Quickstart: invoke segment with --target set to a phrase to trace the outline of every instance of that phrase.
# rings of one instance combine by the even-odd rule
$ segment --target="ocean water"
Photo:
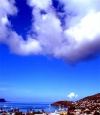
[[[30,110],[31,109],[32,110],[39,111],[44,110],[46,112],[53,112],[59,108],[51,106],[51,104],[49,103],[17,103],[7,102],[3,102],[5,103],[0,103],[0,108],[2,108],[7,111],[14,108],[19,108],[20,111],[26,112]]]

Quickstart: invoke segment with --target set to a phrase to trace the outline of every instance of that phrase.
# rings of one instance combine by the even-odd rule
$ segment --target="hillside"
[[[57,106],[66,107],[73,106],[73,102],[71,101],[57,101],[59,102],[55,102],[51,105],[53,106]]]
[[[78,100],[75,104],[76,107],[84,108],[88,108],[90,110],[96,109],[97,111],[97,109],[100,110],[100,93],[90,96],[88,96],[82,99]]]
[[[59,101],[52,104],[54,106],[63,106],[69,108],[75,108],[80,109],[78,108],[83,109],[87,109],[91,111],[94,110],[100,110],[100,93],[94,95],[88,96],[75,102],[67,101]]]

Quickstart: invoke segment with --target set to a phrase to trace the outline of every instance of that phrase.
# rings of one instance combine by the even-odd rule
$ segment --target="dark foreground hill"
[[[57,101],[59,102],[55,102],[51,105],[54,106],[59,106],[64,107],[68,107],[73,105],[73,102],[71,101]]]
[[[77,102],[90,101],[99,102],[100,104],[100,93],[90,96],[88,96],[82,99],[81,99],[78,101]]]
[[[75,102],[67,101],[59,101],[52,104],[54,106],[62,106],[70,108],[74,108],[77,109],[75,108],[79,109],[77,108],[85,109],[89,109],[90,111],[95,110],[100,110],[100,93],[94,95],[88,96]]]
[[[92,109],[96,110],[94,109],[99,110],[100,110],[100,93],[90,96],[88,96],[84,98],[79,100],[80,101],[76,101],[75,106],[78,107],[82,108],[86,108],[90,110],[94,110]]]

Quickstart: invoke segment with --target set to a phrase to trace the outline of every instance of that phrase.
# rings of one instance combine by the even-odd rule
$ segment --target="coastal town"
[[[68,107],[68,110],[66,114],[69,115],[100,115],[100,93],[90,96],[84,98],[74,102],[70,101],[63,101],[57,102],[52,105],[56,105],[54,106],[58,105],[56,106],[62,105],[60,106]]]
[[[59,101],[51,104],[51,106],[55,106],[59,108],[53,112],[47,112],[43,110],[36,111],[33,109],[31,109],[26,112],[20,111],[20,108],[14,108],[10,110],[6,111],[1,107],[0,110],[0,115],[100,115],[100,93],[90,96],[84,98],[74,102],[70,101]]]

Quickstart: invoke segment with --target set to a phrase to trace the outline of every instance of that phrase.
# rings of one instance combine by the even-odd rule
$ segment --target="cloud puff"
[[[35,7],[36,5],[36,8],[33,7],[33,16],[35,20],[33,23],[32,31],[34,28],[37,34],[37,39],[39,42],[43,50],[43,53],[51,55],[57,58],[61,58],[72,62],[82,60],[88,57],[89,56],[93,55],[98,52],[100,52],[100,21],[99,23],[100,17],[100,9],[98,5],[100,2],[100,1],[96,0],[92,0],[87,1],[87,0],[82,1],[78,0],[70,0],[72,1],[66,0],[59,1],[59,3],[62,3],[64,8],[64,13],[60,12],[60,10],[59,8],[60,17],[58,17],[58,12],[46,1],[48,5],[46,5],[46,7],[48,6],[48,9],[44,9],[46,13],[45,14],[41,14],[41,12],[42,8],[40,6],[38,9],[38,5],[35,3],[34,3],[36,1],[32,0],[34,1],[33,3]],[[62,16],[64,15],[66,14],[65,18],[62,21]],[[65,25],[63,26],[62,27],[62,22],[65,22]]]
[[[3,0],[1,0],[0,7],[0,41],[3,41],[5,38],[6,40],[9,34],[9,29],[10,23],[8,19],[8,15],[11,15],[16,14],[17,11],[16,6],[15,8],[13,4],[15,3],[13,1]]]
[[[30,34],[26,35],[26,40],[21,36],[14,31],[12,30],[10,22],[8,19],[8,15],[13,15],[17,13],[17,9],[13,0],[12,1],[6,0],[2,0],[1,4],[0,5],[0,42],[2,42],[9,46],[10,50],[15,53],[18,54],[22,55],[37,54],[50,55],[56,58],[60,58],[69,61],[73,62],[82,60],[88,57],[89,56],[97,54],[95,53],[100,53],[100,6],[99,8],[100,1],[98,0],[86,0],[82,1],[78,0],[56,0],[60,2],[58,2],[58,7],[54,7],[53,2],[55,0],[42,0],[44,1],[38,0],[27,0],[28,5],[33,8],[32,13],[33,18],[32,21],[32,26],[30,31],[29,29],[29,34],[31,30],[31,36]],[[61,10],[62,6],[63,8],[63,13]],[[34,31],[36,35],[34,36]],[[59,5],[64,4],[61,6]]]
[[[40,46],[38,41],[34,39],[33,39],[30,37],[27,38],[27,40],[23,40],[22,36],[18,35],[16,32],[12,31],[10,35],[8,42],[7,40],[7,44],[8,44],[11,51],[11,52],[21,55],[37,54],[41,53],[42,50]]]
[[[36,7],[42,9],[46,9],[50,6],[48,5],[51,5],[52,1],[51,3],[51,0],[41,0],[43,1],[39,0],[28,0],[28,4],[33,7]]]
[[[70,93],[66,96],[70,99],[74,99],[78,97],[78,95],[76,93],[72,92]]]
[[[12,0],[1,0],[0,7],[0,42],[5,44],[8,45],[8,46],[12,52],[13,52],[17,54],[24,55],[33,54],[31,53],[36,54],[41,52],[41,47],[39,46],[39,42],[36,40],[32,38],[28,35],[27,40],[24,40],[23,37],[18,34],[14,31],[12,30],[10,20],[9,22],[8,16],[10,15],[14,15],[16,14],[18,10],[15,6],[15,2]]]

